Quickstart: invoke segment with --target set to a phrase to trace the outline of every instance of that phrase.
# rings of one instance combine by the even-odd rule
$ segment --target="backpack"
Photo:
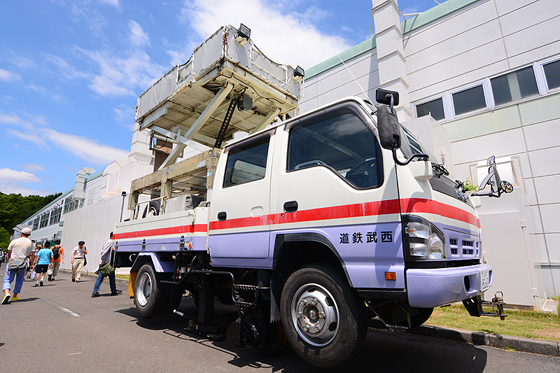
[[[59,258],[59,247],[55,246],[52,251],[53,251],[53,259],[56,260]]]

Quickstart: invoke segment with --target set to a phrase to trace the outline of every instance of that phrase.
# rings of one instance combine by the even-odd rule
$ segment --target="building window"
[[[547,83],[549,89],[560,88],[560,60],[543,65],[545,75]]]
[[[474,111],[479,109],[486,108],[486,103],[485,99],[483,86],[480,85],[452,94],[453,103],[455,111],[455,115],[459,115]]]
[[[83,200],[75,199],[71,197],[67,197],[65,200],[64,205],[64,212],[65,214],[69,212],[73,211],[79,208],[83,207]]]
[[[56,224],[60,222],[62,207],[58,207],[60,208],[54,208],[51,213],[49,225]]]
[[[35,220],[34,218],[33,225],[33,230],[37,230],[39,225],[39,221],[40,219],[38,216]]]
[[[45,212],[47,213],[43,213],[40,218],[40,223],[39,228],[43,228],[47,226],[48,225],[50,212]]]
[[[416,106],[417,113],[417,117],[419,118],[430,114],[435,120],[440,120],[445,119],[443,101],[442,97],[437,99],[433,100]]]
[[[532,66],[500,76],[491,79],[491,84],[495,105],[499,105],[522,99],[528,97],[536,95],[539,93],[535,76]]]

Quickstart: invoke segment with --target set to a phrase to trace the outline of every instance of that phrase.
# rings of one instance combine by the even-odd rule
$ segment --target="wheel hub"
[[[138,280],[138,285],[136,295],[136,300],[139,304],[139,305],[143,307],[147,305],[150,296],[152,285],[150,277],[148,273],[144,273]]]
[[[332,341],[336,335],[338,330],[339,318],[338,308],[331,295],[325,288],[317,284],[306,284],[299,289],[294,296],[292,312],[292,318],[298,334],[308,343],[315,346],[322,346],[326,345]]]

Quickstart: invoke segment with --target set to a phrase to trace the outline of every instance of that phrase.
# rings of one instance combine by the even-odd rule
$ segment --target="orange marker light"
[[[396,281],[396,273],[394,272],[385,272],[385,279],[387,280]]]

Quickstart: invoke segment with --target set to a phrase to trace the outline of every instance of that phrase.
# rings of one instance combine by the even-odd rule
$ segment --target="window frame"
[[[244,139],[239,142],[232,145],[225,150],[224,153],[227,157],[226,164],[222,181],[222,188],[224,189],[246,184],[255,182],[266,179],[269,175],[270,163],[270,159],[272,138],[275,133],[276,129],[273,129],[262,133],[254,137]],[[263,177],[258,179],[248,181],[234,184],[226,185],[228,174],[228,167],[230,159],[231,152],[242,147],[244,147],[263,140],[267,138],[268,146],[266,159],[265,166],[265,172]]]
[[[376,124],[373,118],[369,113],[368,109],[355,100],[351,99],[349,100],[340,102],[333,105],[322,110],[318,110],[293,120],[286,124],[284,131],[288,132],[288,143],[284,168],[286,173],[298,172],[317,167],[323,167],[328,169],[352,188],[358,190],[367,190],[378,189],[384,185],[384,180],[383,157],[379,140],[379,135]],[[338,171],[331,166],[326,164],[322,165],[319,164],[304,168],[291,170],[289,168],[290,145],[291,129],[307,122],[320,121],[322,117],[331,116],[331,118],[345,111],[354,114],[362,123],[369,132],[373,135],[376,161],[378,165],[377,170],[377,176],[378,184],[374,186],[364,187],[360,187],[355,185]]]
[[[446,122],[467,117],[500,108],[502,108],[532,100],[551,94],[555,94],[560,92],[560,87],[550,89],[548,83],[544,69],[544,65],[555,62],[560,61],[560,55],[556,55],[545,59],[528,64],[524,64],[508,71],[502,72],[451,90],[447,90],[442,93],[430,96],[412,103],[413,108],[412,113],[414,118],[422,118],[417,116],[417,106],[441,98],[443,102],[445,119],[435,120],[438,122]],[[519,71],[532,66],[538,90],[537,94],[520,99],[511,101],[498,105],[496,105],[491,84],[492,79],[510,74]],[[482,85],[486,104],[486,107],[458,115],[455,113],[455,109],[453,101],[453,95],[480,85]]]
[[[534,63],[536,66],[535,70],[539,69],[538,72],[541,76],[541,82],[542,88],[544,92],[543,94],[552,94],[560,92],[560,87],[553,88],[549,88],[548,81],[544,69],[544,65],[555,62],[560,61],[560,55],[556,55],[556,56],[545,59]],[[539,79],[537,79],[537,84],[539,87],[539,93],[541,88],[539,84]]]

